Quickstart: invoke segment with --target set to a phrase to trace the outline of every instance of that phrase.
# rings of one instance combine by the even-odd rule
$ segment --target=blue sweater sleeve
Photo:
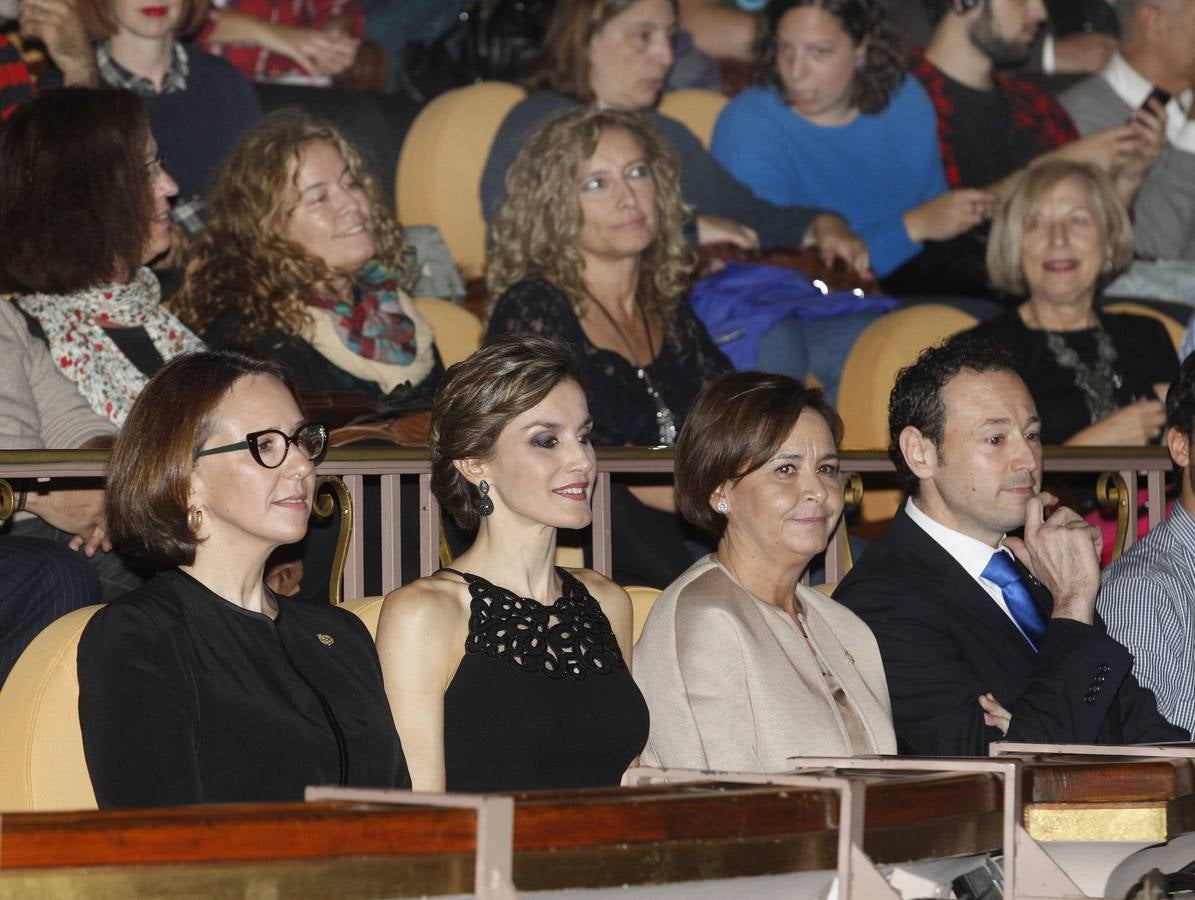
[[[921,245],[910,240],[903,219],[905,211],[947,190],[936,140],[936,118],[922,85],[907,76],[885,109],[842,127],[820,127],[800,118],[785,105],[773,89],[749,89],[727,104],[717,122],[711,147],[714,157],[759,197],[779,204],[807,204],[829,208],[843,215],[868,245],[874,271],[882,278],[921,250]],[[875,148],[875,156],[857,165],[861,148]],[[903,200],[893,201],[894,190]]]

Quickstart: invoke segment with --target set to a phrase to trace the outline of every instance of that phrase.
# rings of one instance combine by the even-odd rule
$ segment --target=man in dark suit
[[[1157,711],[1153,694],[1134,681],[1131,655],[1105,632],[1093,609],[1099,585],[1099,533],[1068,508],[1044,514],[1055,499],[1041,492],[1040,422],[1031,396],[1004,349],[964,336],[925,351],[914,365],[900,371],[889,402],[890,454],[911,496],[883,537],[871,545],[833,595],[872,627],[883,658],[900,752],[915,755],[984,755],[992,740],[1115,744],[1188,740],[1187,732],[1166,722]],[[1024,539],[1006,537],[1024,525]]]

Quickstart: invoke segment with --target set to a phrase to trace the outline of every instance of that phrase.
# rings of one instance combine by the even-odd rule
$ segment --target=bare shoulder
[[[460,627],[466,627],[469,613],[469,589],[459,577],[451,573],[438,572],[391,591],[385,598],[379,620],[379,633],[395,628],[409,629],[415,631],[451,631]]]
[[[597,602],[605,609],[607,604],[617,607],[631,607],[631,597],[619,585],[600,573],[596,573],[593,569],[566,569],[570,575],[582,583]]]

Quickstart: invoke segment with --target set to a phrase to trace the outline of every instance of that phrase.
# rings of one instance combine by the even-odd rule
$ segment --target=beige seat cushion
[[[98,604],[72,611],[45,628],[23,652],[0,691],[0,811],[37,811],[97,809],[96,801],[84,757],[78,711],[77,648],[82,633],[90,618],[103,606]]]

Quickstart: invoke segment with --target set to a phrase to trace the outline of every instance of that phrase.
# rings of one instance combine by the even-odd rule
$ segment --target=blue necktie
[[[997,551],[993,555],[981,575],[999,586],[1014,622],[1035,651],[1044,635],[1046,624],[1041,612],[1024,582],[1010,555],[1002,551]]]

